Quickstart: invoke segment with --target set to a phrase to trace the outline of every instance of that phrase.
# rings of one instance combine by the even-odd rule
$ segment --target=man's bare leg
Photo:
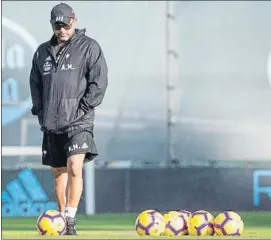
[[[68,179],[67,167],[62,167],[60,168],[53,168],[53,172],[55,177],[55,191],[57,203],[58,203],[59,211],[64,214],[64,210],[66,205],[66,190]]]
[[[85,154],[77,154],[79,155],[74,155],[68,158],[67,163],[68,180],[67,191],[67,196],[68,196],[65,209],[65,216],[70,216],[68,217],[74,218],[77,210],[82,193],[83,189],[83,179],[82,175],[84,158],[85,158]]]

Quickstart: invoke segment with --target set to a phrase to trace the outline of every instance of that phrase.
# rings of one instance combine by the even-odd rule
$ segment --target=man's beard
[[[68,36],[67,40],[65,40],[61,39],[61,33],[57,34],[55,34],[58,44],[62,44],[60,45],[68,43],[75,35],[76,32],[74,31],[73,33]]]
[[[67,43],[70,39],[70,38],[69,36],[67,40],[65,40],[61,39],[60,34],[57,36],[57,39],[59,44],[63,44]]]

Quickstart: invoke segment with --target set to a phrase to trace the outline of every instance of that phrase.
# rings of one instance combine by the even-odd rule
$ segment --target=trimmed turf
[[[137,235],[134,229],[134,223],[137,216],[136,214],[100,214],[102,215],[86,216],[77,216],[77,228],[79,236],[75,238],[90,239],[96,238],[99,239],[106,239],[110,238],[121,239],[131,239],[142,238]],[[37,235],[36,226],[36,218],[2,218],[2,235],[3,239],[43,239],[46,237]],[[240,214],[245,224],[245,229],[243,237],[248,238],[271,238],[271,212],[241,212]],[[190,239],[191,238],[195,239],[195,237],[185,236],[184,238]],[[57,237],[57,239],[70,238],[62,236],[61,237]],[[204,237],[200,237],[200,239],[208,239]],[[217,237],[211,237],[211,239],[215,239]],[[166,237],[158,237],[162,239]],[[212,213],[215,215],[218,213]]]

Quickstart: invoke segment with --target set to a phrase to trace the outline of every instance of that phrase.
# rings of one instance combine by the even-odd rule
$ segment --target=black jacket
[[[81,30],[76,30],[76,34],[64,49],[63,53],[56,64],[56,52],[55,52],[56,38],[53,36],[51,40],[40,45],[34,55],[32,63],[32,67],[30,75],[30,86],[33,106],[31,110],[33,115],[37,115],[42,130],[59,134],[71,131],[80,128],[84,129],[93,127],[94,115],[94,108],[102,102],[108,83],[107,73],[108,71],[106,62],[100,46],[94,39],[85,36],[85,29]]]

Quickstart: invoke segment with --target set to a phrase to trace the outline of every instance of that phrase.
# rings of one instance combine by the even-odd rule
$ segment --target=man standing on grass
[[[42,164],[51,166],[55,177],[55,191],[59,209],[65,217],[67,224],[66,235],[77,235],[75,226],[76,222],[75,217],[83,189],[83,183],[82,174],[83,164],[94,159],[98,155],[93,137],[94,108],[100,104],[104,97],[108,83],[107,73],[108,71],[106,62],[100,45],[93,39],[85,35],[85,29],[81,30],[76,29],[76,25],[77,21],[73,9],[68,5],[64,3],[60,3],[52,9],[50,22],[54,33],[50,40],[40,45],[34,55],[32,63],[32,67],[30,75],[30,86],[33,106],[32,109],[32,114],[37,116],[43,132],[42,155]]]

